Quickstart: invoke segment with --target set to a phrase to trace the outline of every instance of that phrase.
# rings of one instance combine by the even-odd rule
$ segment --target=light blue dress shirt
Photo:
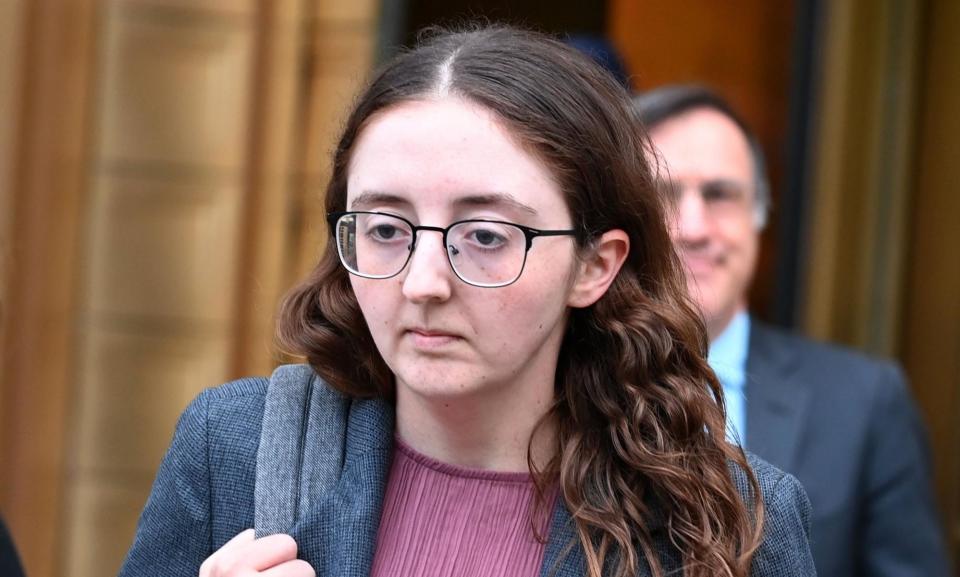
[[[727,437],[732,442],[746,446],[746,398],[745,394],[746,378],[746,366],[749,346],[750,318],[746,312],[741,312],[736,315],[728,326],[709,346],[708,362],[718,377],[723,387],[727,413]]]

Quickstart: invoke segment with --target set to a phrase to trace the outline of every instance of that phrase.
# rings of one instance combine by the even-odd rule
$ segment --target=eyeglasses
[[[540,230],[508,222],[476,219],[457,221],[445,228],[429,226],[418,226],[399,216],[377,212],[352,211],[328,213],[328,221],[336,243],[340,261],[349,272],[360,277],[375,279],[386,279],[397,275],[405,268],[415,250],[418,233],[424,230],[442,233],[447,260],[456,276],[464,282],[473,286],[490,288],[507,286],[515,282],[523,272],[528,252],[534,239],[543,236],[574,236],[575,230]]]
[[[679,207],[682,200],[687,190],[699,195],[707,214],[715,216],[725,216],[733,214],[748,213],[753,202],[753,195],[748,186],[736,181],[719,179],[706,181],[696,185],[686,186],[678,182],[666,180],[658,182],[660,193],[675,207]]]

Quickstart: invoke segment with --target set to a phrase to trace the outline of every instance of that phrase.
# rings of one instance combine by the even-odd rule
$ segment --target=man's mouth
[[[712,273],[717,264],[717,259],[713,258],[708,255],[700,254],[693,255],[687,254],[683,254],[683,260],[684,264],[690,273],[696,276]]]

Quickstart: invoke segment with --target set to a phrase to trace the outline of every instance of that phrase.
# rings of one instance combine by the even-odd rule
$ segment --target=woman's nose
[[[402,278],[402,288],[404,296],[412,302],[445,301],[450,297],[452,289],[453,274],[448,261],[444,245],[442,234],[421,231],[417,236],[416,244]]]

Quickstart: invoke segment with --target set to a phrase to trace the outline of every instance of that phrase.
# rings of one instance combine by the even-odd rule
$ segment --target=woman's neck
[[[543,468],[556,452],[555,424],[549,421],[538,427],[538,423],[550,409],[553,400],[551,386],[548,393],[524,392],[515,389],[467,396],[452,395],[441,398],[425,398],[404,387],[397,387],[397,431],[400,438],[414,450],[441,462],[469,468],[499,471],[528,471],[528,446],[531,451],[535,465]]]

